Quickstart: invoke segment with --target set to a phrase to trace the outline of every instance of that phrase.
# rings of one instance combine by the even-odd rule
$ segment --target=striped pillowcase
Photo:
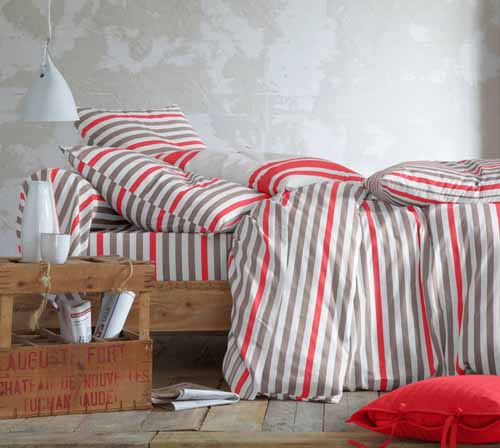
[[[86,180],[76,173],[60,168],[48,168],[33,173],[29,179],[47,181],[51,182],[61,232],[71,234],[70,254],[74,256],[83,255],[87,249],[90,231],[123,231],[131,228],[130,223],[115,213],[95,188]],[[22,217],[29,186],[27,179],[22,185],[16,225],[16,233],[19,244],[21,240]],[[21,253],[20,244],[17,250]]]
[[[187,149],[192,150],[201,150],[206,148],[205,144],[194,130],[181,110],[176,104],[161,109],[141,110],[108,110],[92,108],[78,108],[80,120],[74,123],[86,145],[93,145],[105,147],[120,147],[138,151],[146,154],[153,155],[169,150]]]
[[[208,153],[195,150],[179,150],[156,155],[155,157],[165,162],[176,166],[186,171],[199,173],[207,177],[217,176],[246,186],[260,192],[275,195],[286,190],[291,190],[308,185],[328,181],[345,181],[364,182],[364,177],[344,166],[321,158],[298,156],[286,157],[282,155],[265,153],[253,154],[246,152],[231,152],[225,153],[212,151]]]
[[[500,160],[484,160],[478,159],[452,162],[406,162],[378,172],[368,178],[365,184],[369,191],[378,198],[397,205],[424,205],[446,203],[467,203],[479,201],[486,202],[500,202]]]
[[[347,181],[364,182],[364,177],[344,166],[324,159],[311,157],[294,157],[287,159],[269,162],[262,165],[252,172],[248,180],[248,186],[260,192],[266,192],[274,195],[287,190],[292,190],[307,185],[328,181],[347,182]]]
[[[99,191],[116,212],[135,225],[145,230],[156,232],[182,232],[195,233],[231,231],[243,216],[251,210],[257,202],[268,198],[268,195],[256,193],[252,190],[231,182],[217,178],[209,180],[201,176],[184,172],[178,168],[164,163],[146,155],[120,148],[104,148],[92,146],[78,146],[64,152],[68,162]]]

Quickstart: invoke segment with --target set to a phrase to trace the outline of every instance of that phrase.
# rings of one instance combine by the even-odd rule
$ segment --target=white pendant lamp
[[[48,0],[48,37],[45,43],[40,71],[29,90],[24,97],[21,112],[21,117],[24,121],[37,122],[54,122],[75,121],[79,119],[74,99],[70,89],[64,78],[51,59],[49,49],[49,45],[52,37],[51,14],[51,0]]]

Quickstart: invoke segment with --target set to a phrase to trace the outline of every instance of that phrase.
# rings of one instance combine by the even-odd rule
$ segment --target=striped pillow
[[[257,202],[268,198],[267,194],[258,194],[252,190],[231,182],[216,178],[210,180],[198,175],[186,173],[179,169],[143,154],[119,148],[104,148],[92,146],[77,146],[65,152],[68,162],[99,191],[116,212],[140,228],[156,232],[219,232],[232,230],[243,216],[253,208]]]
[[[220,177],[246,186],[260,192],[274,195],[287,190],[292,190],[307,185],[327,181],[348,181],[363,182],[364,178],[357,173],[339,164],[321,158],[298,156],[285,156],[281,154],[262,153],[258,154],[252,154],[245,152],[230,152],[226,153],[214,151],[204,152],[193,150],[179,150],[156,155],[155,157],[189,172],[195,172],[208,177]]]
[[[80,119],[75,124],[85,144],[106,147],[119,147],[136,150],[143,153],[151,155],[157,154],[167,150],[187,149],[192,150],[201,150],[206,148],[205,144],[194,130],[177,104],[160,109],[144,110],[110,110],[91,108],[79,108],[78,111]]]
[[[340,164],[319,158],[299,156],[272,161],[262,164],[251,173],[248,180],[249,187],[261,192],[267,192],[271,194],[277,194],[286,190],[292,190],[307,185],[328,181],[338,181],[345,182],[349,181],[360,182],[364,182],[364,177],[348,168]]]
[[[406,162],[375,173],[366,180],[366,186],[370,192],[380,199],[399,205],[424,205],[444,203],[466,203],[478,201],[487,202],[500,202],[500,160],[482,160],[478,159],[452,162],[425,161],[419,162]]]

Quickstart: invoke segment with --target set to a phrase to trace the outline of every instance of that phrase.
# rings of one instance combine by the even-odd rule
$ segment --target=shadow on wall
[[[480,1],[479,8],[480,20],[482,35],[482,41],[478,43],[480,44],[479,65],[479,78],[483,80],[480,84],[480,99],[479,110],[481,149],[480,153],[482,158],[500,158],[500,21],[500,13],[499,2],[496,0]]]

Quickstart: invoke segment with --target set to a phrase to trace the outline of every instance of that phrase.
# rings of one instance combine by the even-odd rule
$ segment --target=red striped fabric
[[[294,158],[264,164],[251,174],[248,185],[258,191],[268,193],[273,195],[283,191],[314,183],[323,182],[327,180],[342,181],[350,181],[361,182],[365,179],[360,175],[346,167],[336,163],[322,159],[303,157],[298,157]]]
[[[92,230],[123,230],[130,227],[130,223],[117,214],[104,200],[101,194],[87,181],[77,174],[64,169],[55,168],[41,170],[31,175],[29,179],[49,181],[52,186],[61,232],[71,234],[70,253],[77,255],[83,255],[88,247],[89,235]],[[27,181],[23,183],[18,211],[18,216],[16,222],[16,235],[19,241],[21,236],[22,218],[26,196],[29,191],[29,186]]]
[[[121,256],[140,261],[150,261],[155,265],[157,281],[196,281],[227,280],[230,248],[232,243],[232,233],[220,233],[216,234],[147,232],[137,229],[129,229],[125,231],[118,231],[91,232],[87,251],[78,255],[88,255]]]
[[[422,276],[422,260],[418,266],[418,290],[421,309],[426,349],[429,372],[432,377],[435,373],[434,358],[431,338],[429,324],[428,315]],[[420,219],[418,214],[413,206],[409,206],[408,210],[415,218],[418,247],[419,253],[422,249],[421,238],[421,231],[422,231]]]
[[[65,151],[68,162],[93,184],[96,188],[100,188],[103,196],[119,215],[140,228],[155,232],[211,232],[229,231],[235,227],[242,216],[246,214],[257,202],[267,199],[269,195],[258,193],[243,186],[220,179],[209,180],[194,174],[186,175],[183,171],[144,154],[117,148],[110,149],[92,146],[78,146]]]
[[[383,322],[383,314],[381,290],[381,285],[379,259],[377,233],[373,217],[368,202],[364,202],[363,207],[368,223],[370,238],[373,272],[374,294],[377,332],[377,338],[379,361],[379,367],[380,371],[379,375],[380,381],[380,390],[385,391],[387,388],[387,376],[385,356],[385,348]]]
[[[251,195],[243,199],[230,186],[187,174],[158,160],[126,150],[110,151],[89,166],[101,149],[80,146],[71,151],[74,166],[80,166],[88,181],[75,173],[60,169],[44,170],[32,178],[52,182],[62,230],[72,232],[72,255],[120,255],[154,262],[158,279],[172,280],[229,278],[233,300],[231,326],[223,369],[228,384],[245,398],[253,398],[258,394],[288,399],[338,401],[344,389],[388,390],[433,375],[452,375],[465,373],[500,374],[500,204],[487,202],[428,204],[424,207],[394,205],[368,195],[358,182],[323,182],[286,192],[272,199],[244,188]],[[189,194],[181,194],[174,209],[193,220],[193,231],[203,221],[202,233],[160,233],[113,225],[124,221],[106,203],[120,199],[122,212],[140,221],[163,227],[174,225],[168,208],[187,187]],[[219,228],[234,228],[234,234],[205,232],[219,223],[219,214],[246,201],[251,209],[246,213],[236,213]],[[209,182],[209,196],[186,201],[191,193],[208,190],[191,186]],[[28,192],[26,183],[21,194],[17,229],[19,239],[24,201]],[[494,164],[481,171],[491,173],[497,168]],[[176,187],[163,197],[173,182]],[[143,202],[130,198],[140,194]]]
[[[205,149],[206,145],[195,131],[178,105],[173,105],[161,109],[143,110],[124,110],[116,111],[93,108],[78,108],[80,120],[74,123],[86,144],[107,147],[120,147],[152,155],[162,154],[166,151],[180,149],[194,151]]]
[[[315,353],[318,339],[319,323],[323,306],[323,302],[325,293],[325,283],[328,270],[328,264],[330,260],[329,254],[330,250],[332,234],[332,228],[334,219],[336,199],[338,191],[338,183],[335,183],[330,195],[328,202],[328,208],[326,220],[325,233],[322,244],[321,262],[317,289],[314,308],[314,313],[311,332],[307,354],[307,358],[305,367],[304,382],[302,392],[297,399],[305,399],[309,396],[312,376],[312,367],[315,357]]]
[[[500,165],[497,160],[479,159],[475,160],[465,160],[454,162],[406,162],[375,173],[366,180],[366,185],[370,192],[380,199],[399,205],[423,205],[443,203],[469,203],[477,201],[492,202],[500,201]]]
[[[453,375],[467,373],[500,374],[500,280],[500,205],[480,202],[465,204],[432,204],[425,207],[401,207],[374,199],[354,183],[321,183],[300,189],[258,205],[236,228],[229,277],[233,299],[232,321],[223,369],[227,383],[245,398],[253,398],[258,394],[285,399],[338,401],[343,389],[388,390],[434,375]],[[331,208],[331,197],[335,198],[335,214]]]
[[[244,217],[234,233],[229,280],[233,297],[232,323],[228,338],[228,347],[222,367],[227,383],[244,398],[253,398],[259,393],[273,397],[300,400],[337,400],[341,394],[348,361],[345,352],[349,344],[350,309],[355,290],[351,286],[351,278],[355,264],[348,249],[359,235],[359,226],[355,226],[356,216],[351,200],[356,202],[362,190],[357,184],[337,182],[316,184],[285,194],[286,200],[271,199],[257,205],[248,216]],[[344,232],[344,224],[350,231]],[[340,278],[348,280],[338,282]]]
[[[364,182],[364,177],[346,167],[334,162],[318,158],[297,156],[292,158],[288,157],[280,160],[276,160],[276,154],[271,162],[264,162],[251,158],[244,154],[234,152],[227,154],[229,161],[226,167],[226,160],[215,159],[223,166],[217,168],[218,176],[240,183],[260,192],[275,195],[286,190],[293,190],[306,185],[327,181]],[[207,153],[203,153],[198,150],[176,150],[155,156],[159,159],[189,172],[193,172],[209,177],[213,177],[214,168],[207,157]]]

